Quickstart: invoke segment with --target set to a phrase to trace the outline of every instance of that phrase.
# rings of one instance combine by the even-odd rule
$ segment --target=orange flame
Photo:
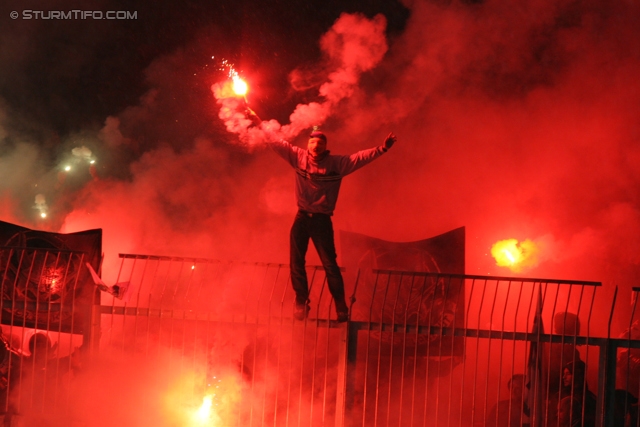
[[[208,395],[203,398],[203,402],[199,409],[194,413],[194,421],[199,424],[206,424],[210,421],[212,413],[213,397],[214,396]]]
[[[496,242],[491,249],[491,253],[496,261],[496,265],[503,267],[507,267],[511,270],[515,272],[521,271],[522,269],[536,266],[538,263],[538,247],[534,242],[528,239],[521,242],[515,239],[507,239]]]
[[[234,75],[232,78],[233,82],[233,92],[239,96],[244,96],[247,94],[248,90],[248,86],[246,82],[238,76]]]

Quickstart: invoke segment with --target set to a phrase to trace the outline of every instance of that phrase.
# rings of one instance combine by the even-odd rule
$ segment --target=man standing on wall
[[[315,127],[309,136],[306,149],[299,148],[286,141],[271,142],[270,147],[296,170],[296,183],[295,192],[298,209],[290,234],[290,264],[292,285],[296,295],[294,317],[299,320],[304,320],[310,311],[308,282],[305,267],[305,259],[309,241],[313,242],[324,268],[330,293],[334,299],[338,322],[348,321],[348,307],[345,300],[344,282],[338,265],[331,217],[335,208],[342,178],[374,160],[386,152],[397,140],[392,132],[386,137],[382,145],[373,148],[360,151],[350,155],[332,155],[327,148],[327,136]],[[249,117],[258,126],[262,120],[251,110],[247,110]]]

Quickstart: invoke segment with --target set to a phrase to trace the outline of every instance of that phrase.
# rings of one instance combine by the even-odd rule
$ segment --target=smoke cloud
[[[197,34],[192,41],[153,61],[143,75],[148,91],[136,102],[100,119],[100,123],[61,136],[36,123],[35,115],[21,115],[9,101],[0,104],[0,193],[3,218],[32,227],[67,232],[90,228],[104,228],[105,276],[113,275],[116,253],[133,252],[279,262],[288,261],[288,232],[294,211],[292,170],[260,143],[279,136],[303,144],[298,136],[313,125],[322,124],[333,153],[348,153],[380,144],[390,130],[399,137],[395,146],[380,159],[344,180],[333,227],[397,241],[419,240],[461,226],[467,226],[467,273],[507,275],[490,254],[491,245],[503,239],[531,240],[538,248],[538,264],[525,272],[530,276],[603,281],[606,293],[620,286],[619,301],[628,302],[640,268],[640,202],[637,189],[640,182],[640,81],[640,41],[638,25],[640,7],[637,2],[596,0],[538,0],[517,5],[503,0],[438,2],[417,0],[404,2],[410,13],[402,31],[388,38],[386,17],[343,14],[313,46],[321,50],[313,65],[302,59],[297,67],[281,66],[295,61],[279,57],[261,64],[245,59],[243,74],[250,83],[250,104],[265,120],[278,115],[288,104],[287,121],[270,119],[259,129],[251,126],[244,112],[244,100],[228,95],[225,75],[205,70],[200,58],[219,54],[225,34]],[[85,146],[96,159],[95,176],[84,162],[79,175],[61,174],[62,159]],[[42,194],[50,211],[46,221],[36,219],[35,195]],[[274,90],[276,76],[289,79],[289,93]],[[20,65],[25,59],[10,48],[2,55]],[[246,48],[245,55],[269,49],[255,41],[255,49]],[[27,46],[27,33],[18,41]]]
[[[293,139],[302,131],[325,122],[339,102],[353,94],[356,89],[361,74],[372,69],[380,62],[387,50],[387,46],[385,34],[386,20],[381,14],[370,20],[359,14],[342,14],[332,27],[319,41],[326,65],[317,67],[322,74],[330,68],[325,82],[320,85],[318,91],[321,101],[297,105],[289,117],[290,123],[283,126],[274,119],[265,124],[266,133],[256,129],[249,129],[252,123],[245,115],[246,104],[233,93],[231,81],[213,84],[212,90],[221,107],[219,116],[225,123],[228,131],[238,134],[240,140],[250,145],[254,145],[269,139]],[[314,87],[310,82],[302,83],[300,80],[319,81],[318,74],[308,69],[301,78],[302,73],[292,73],[296,81],[294,85],[299,88]]]

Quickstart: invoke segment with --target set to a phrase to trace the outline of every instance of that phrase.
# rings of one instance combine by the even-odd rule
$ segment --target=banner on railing
[[[90,273],[86,266],[87,262],[98,272],[100,267],[102,230],[98,229],[66,234],[39,231],[0,221],[0,294],[2,298],[2,309],[1,322],[5,324],[72,333],[83,333],[88,327],[93,294],[95,289]]]
[[[450,274],[464,274],[465,262],[465,229],[462,227],[434,237],[412,242],[391,242],[356,233],[342,231],[340,235],[343,264],[349,272],[359,271],[357,298],[352,311],[352,320],[400,324],[412,326],[464,327],[464,280],[450,278]],[[428,354],[449,355],[460,355],[462,350],[451,339],[438,335],[429,336],[438,342],[424,342],[424,335],[415,344],[424,346]],[[400,339],[407,341],[405,337],[386,333],[381,335],[382,341]],[[446,273],[441,276],[437,273]]]

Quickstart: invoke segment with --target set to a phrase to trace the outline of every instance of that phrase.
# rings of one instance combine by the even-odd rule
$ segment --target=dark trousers
[[[345,299],[344,282],[337,261],[331,217],[325,214],[312,214],[299,211],[296,216],[290,232],[290,264],[292,285],[296,295],[296,304],[307,304],[309,295],[308,281],[305,266],[305,259],[308,248],[309,240],[313,242],[324,268],[330,293],[334,299],[337,312],[347,312]]]

